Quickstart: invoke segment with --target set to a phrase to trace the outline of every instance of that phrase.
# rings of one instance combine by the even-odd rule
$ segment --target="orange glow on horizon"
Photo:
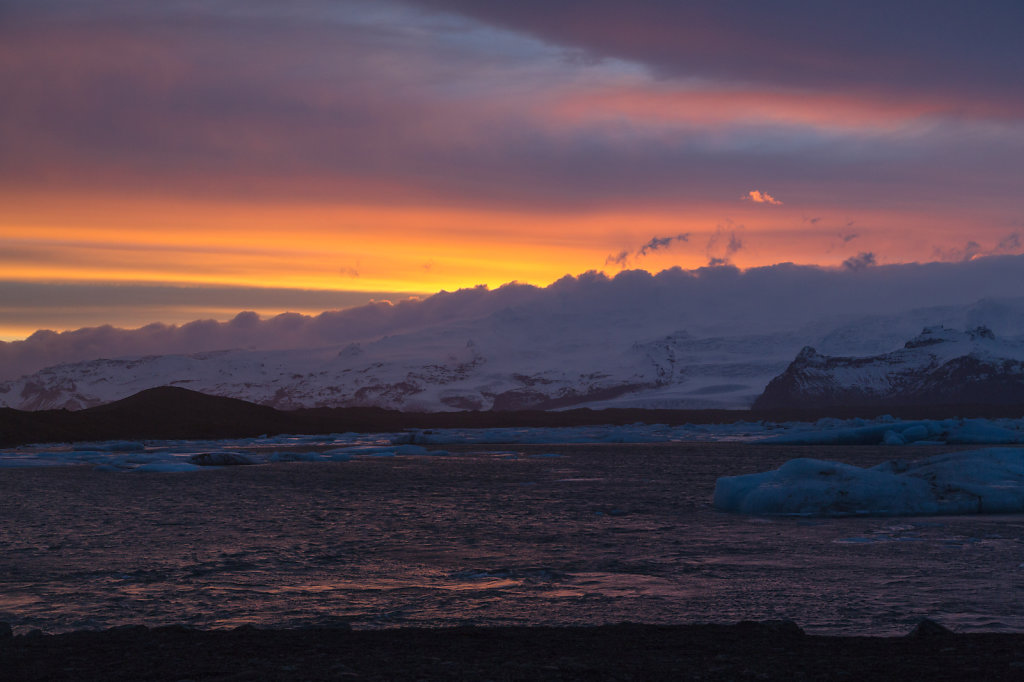
[[[626,268],[655,272],[672,267],[696,269],[717,258],[743,268],[786,262],[834,266],[862,251],[874,251],[880,263],[936,260],[934,244],[962,233],[963,216],[949,215],[941,225],[930,215],[863,210],[851,229],[848,215],[808,219],[807,208],[767,182],[759,189],[785,205],[769,205],[740,199],[750,188],[738,188],[727,203],[641,211],[626,209],[597,212],[536,212],[433,207],[257,204],[174,201],[159,197],[122,200],[69,196],[57,200],[26,195],[2,197],[8,209],[0,224],[0,266],[7,281],[160,283],[378,292],[432,292],[484,285],[493,288],[512,281],[544,286],[564,276],[596,270],[612,275]],[[640,251],[651,239],[687,234],[669,245]]]
[[[391,208],[365,207],[195,204],[161,201],[89,201],[15,209],[0,227],[0,238],[6,246],[1,257],[6,279],[40,281],[89,280],[288,287],[366,291],[432,291],[484,284],[493,287],[512,281],[545,285],[567,274],[604,269],[608,254],[639,246],[658,233],[696,230],[714,222],[712,209],[681,222],[678,216],[661,214],[527,214],[493,211],[406,207]],[[671,251],[671,266],[700,267],[707,257],[683,248]]]

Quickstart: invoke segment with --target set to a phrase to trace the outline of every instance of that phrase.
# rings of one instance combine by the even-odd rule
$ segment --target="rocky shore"
[[[0,624],[0,678],[8,681],[265,680],[863,680],[1024,680],[1024,634],[956,634],[925,620],[904,637],[834,637],[807,635],[795,623],[785,622],[664,626],[629,624],[577,628],[529,627],[422,629],[351,631],[347,627],[279,630],[245,626],[231,630],[196,630],[181,626],[150,628],[135,626],[51,635],[36,632],[13,636]]]

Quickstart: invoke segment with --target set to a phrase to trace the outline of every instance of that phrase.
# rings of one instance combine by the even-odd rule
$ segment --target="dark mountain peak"
[[[90,413],[119,412],[138,410],[172,410],[176,412],[184,409],[198,413],[207,412],[216,412],[221,413],[226,411],[272,413],[276,410],[239,399],[212,395],[176,386],[160,386],[141,391],[128,397],[85,410]]]
[[[1024,348],[1017,342],[998,342],[990,328],[980,326],[965,332],[939,325],[927,327],[900,350],[871,357],[834,357],[817,354],[811,347],[804,347],[783,373],[774,377],[754,404],[754,409],[774,409],[823,407],[945,405],[969,404],[980,405],[1024,405]]]
[[[793,362],[806,365],[813,364],[815,360],[821,357],[816,350],[816,349],[810,346],[804,346],[797,355]]]
[[[239,399],[210,395],[179,387],[162,386],[145,390],[123,399],[77,412],[77,418],[84,424],[94,424],[98,439],[111,437],[108,433],[126,437],[152,439],[195,437],[241,437],[296,430],[295,420],[278,410]]]

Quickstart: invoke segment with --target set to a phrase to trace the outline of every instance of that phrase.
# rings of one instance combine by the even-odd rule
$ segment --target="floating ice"
[[[144,464],[133,469],[132,471],[139,472],[164,473],[175,473],[192,472],[202,470],[204,467],[186,462],[176,461],[158,461]]]
[[[348,448],[342,448],[338,449],[330,450],[323,453],[324,457],[331,461],[340,462],[348,461],[352,459],[353,455]]]
[[[902,445],[916,443],[981,444],[1011,444],[1024,443],[1024,425],[1021,420],[960,419],[901,421],[885,416],[869,422],[861,419],[845,420],[824,419],[812,424],[786,423],[783,433],[766,437],[761,442],[775,444],[822,445]]]
[[[38,467],[59,466],[67,463],[59,460],[52,460],[26,457],[18,458],[8,458],[0,459],[0,468],[31,468]]]
[[[217,452],[206,452],[193,454],[188,458],[190,463],[202,466],[223,466],[252,465],[257,463],[254,459],[242,453],[227,451],[221,451]]]
[[[322,461],[321,453],[313,452],[275,452],[268,456],[268,461],[273,462],[309,462]]]
[[[67,444],[40,444],[0,450],[0,467],[42,466],[44,460],[53,464],[101,466],[127,471],[150,463],[187,461],[198,453],[205,461],[195,463],[223,466],[244,457],[255,464],[274,462],[343,462],[354,458],[402,456],[449,456],[447,449],[429,449],[448,444],[531,444],[616,443],[733,442],[812,445],[879,445],[906,446],[922,444],[1024,444],[1024,419],[983,419],[899,420],[888,416],[871,420],[827,418],[812,422],[738,422],[723,424],[648,425],[644,424],[561,427],[410,430],[402,433],[293,435],[219,440],[116,441]]]
[[[774,471],[718,479],[714,492],[713,505],[723,511],[763,515],[813,515],[836,516],[865,515],[885,516],[1024,512],[1024,449],[987,449],[967,452],[949,453],[916,462],[893,460],[868,469],[841,463],[804,458],[791,460]]]

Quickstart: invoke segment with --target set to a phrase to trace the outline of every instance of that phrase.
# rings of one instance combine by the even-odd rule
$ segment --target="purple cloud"
[[[841,266],[848,271],[861,271],[876,265],[876,258],[874,252],[861,252],[856,255],[845,260]]]
[[[684,242],[689,241],[689,233],[681,233],[676,235],[663,237],[654,237],[634,252],[626,251],[621,251],[616,254],[612,254],[607,257],[605,263],[607,265],[618,265],[625,267],[631,258],[636,258],[645,256],[651,252],[663,249],[669,248],[673,242],[679,241]]]
[[[595,272],[561,279],[545,288],[513,283],[493,290],[482,287],[440,293],[422,300],[372,304],[314,315],[286,314],[264,319],[248,311],[226,322],[200,320],[181,325],[156,324],[129,330],[106,326],[60,333],[41,331],[23,341],[0,343],[0,379],[9,379],[59,362],[172,353],[191,353],[234,348],[274,349],[340,346],[396,334],[416,334],[431,328],[455,326],[468,320],[543,324],[570,316],[581,321],[581,333],[599,333],[601,325],[625,315],[671,320],[674,328],[715,335],[727,327],[737,333],[791,330],[841,311],[845,315],[867,315],[900,312],[914,308],[971,303],[985,298],[996,299],[1024,289],[1024,256],[996,256],[951,263],[867,266],[875,258],[868,252],[851,259],[851,267],[833,269],[785,264],[742,271],[726,264],[690,271],[674,268],[655,275],[628,269],[611,278]]]
[[[1024,24],[1024,6],[1014,0],[996,0],[982,4],[945,4],[940,8],[928,0],[906,0],[897,6],[883,0],[820,4],[797,0],[741,4],[709,0],[682,3],[642,0],[626,5],[616,0],[591,0],[583,12],[573,0],[523,0],[513,3],[491,3],[472,0],[411,0],[420,6],[460,13],[491,24],[534,35],[552,43],[584,50],[595,59],[613,58],[642,63],[662,77],[693,77],[767,86],[885,93],[901,97],[923,93],[945,96],[950,112],[985,103],[1018,116],[1024,102],[1018,83],[1024,82],[1024,61],[1006,57],[1020,54],[1019,27]]]

